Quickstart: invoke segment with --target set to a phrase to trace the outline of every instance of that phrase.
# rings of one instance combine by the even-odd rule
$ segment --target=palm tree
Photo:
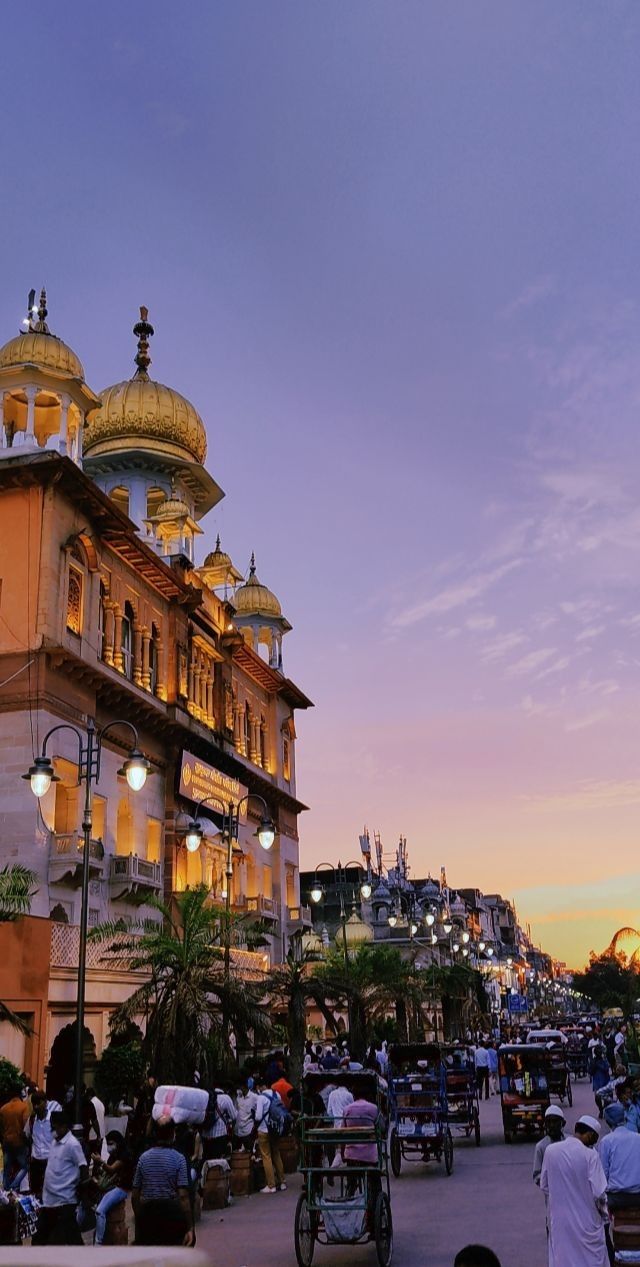
[[[341,1001],[347,1004],[349,1009],[350,1049],[359,1056],[364,1053],[374,1025],[393,1011],[400,1041],[406,1040],[410,1030],[415,1035],[421,1028],[421,1009],[426,997],[427,984],[422,973],[416,968],[414,959],[404,960],[396,947],[368,943],[358,947],[354,953],[345,956],[339,951],[331,951],[318,975],[324,987],[326,997],[337,1003]]]
[[[4,865],[0,872],[0,923],[12,922],[29,913],[37,878],[35,873],[21,864]],[[27,1036],[31,1031],[29,1026],[5,1004],[0,1001],[0,1022],[5,1021]]]
[[[307,1004],[312,1003],[317,1007],[333,1029],[337,1030],[334,1014],[327,1004],[325,984],[317,969],[317,955],[309,951],[304,951],[301,956],[290,950],[284,962],[273,968],[268,979],[268,989],[273,1000],[287,1011],[285,1023],[290,1054],[289,1072],[290,1080],[294,1086],[298,1085],[302,1076],[303,1052],[307,1029]]]
[[[634,928],[626,926],[617,930],[608,946],[603,953],[603,957],[617,957],[622,953],[619,948],[619,943],[633,938],[640,943],[640,932]],[[640,966],[640,946],[639,944],[629,957],[627,962],[631,965]]]
[[[244,1043],[249,1031],[258,1039],[266,1038],[270,1025],[263,1006],[265,987],[263,981],[247,982],[233,968],[226,974],[219,932],[225,913],[210,904],[208,888],[203,884],[180,893],[170,907],[158,898],[147,902],[162,915],[162,922],[145,928],[141,935],[123,932],[120,923],[105,925],[93,932],[92,938],[109,943],[106,954],[129,957],[131,971],[145,971],[149,978],[117,1009],[111,1022],[114,1034],[142,1015],[147,1022],[142,1051],[161,1082],[191,1084],[195,1070],[210,1081],[217,1069],[229,1068],[235,1063],[229,1035]]]

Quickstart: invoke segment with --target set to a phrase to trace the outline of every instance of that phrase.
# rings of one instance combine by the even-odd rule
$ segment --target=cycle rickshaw
[[[448,1110],[446,1072],[439,1045],[435,1043],[413,1043],[409,1044],[393,1044],[389,1049],[389,1076],[390,1106],[392,1126],[389,1145],[391,1165],[394,1176],[400,1176],[403,1158],[417,1157],[426,1162],[430,1160],[444,1161],[447,1175],[451,1174],[453,1167],[453,1141],[448,1122]]]
[[[388,1129],[388,1106],[383,1082],[372,1071],[354,1072],[341,1071],[307,1073],[303,1079],[299,1131],[301,1159],[299,1168],[303,1176],[303,1190],[296,1205],[294,1231],[295,1252],[299,1267],[311,1267],[316,1244],[333,1245],[358,1245],[374,1240],[379,1267],[390,1267],[393,1248],[393,1231],[390,1196],[387,1137]],[[328,1087],[347,1087],[356,1100],[365,1100],[378,1108],[376,1121],[367,1116],[336,1120],[329,1116],[321,1093]],[[355,1145],[368,1147],[376,1161],[361,1161],[345,1158],[345,1151]],[[334,1162],[327,1167],[326,1156],[334,1153]]]

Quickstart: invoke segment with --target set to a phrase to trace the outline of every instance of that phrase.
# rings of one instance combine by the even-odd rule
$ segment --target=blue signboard
[[[527,1012],[528,1008],[528,1002],[526,997],[518,994],[513,995],[509,993],[508,998],[508,1011],[515,1013],[520,1013]]]

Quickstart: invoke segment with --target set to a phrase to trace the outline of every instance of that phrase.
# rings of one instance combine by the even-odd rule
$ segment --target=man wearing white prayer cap
[[[535,1147],[533,1165],[533,1180],[539,1187],[544,1155],[550,1144],[564,1140],[564,1127],[566,1123],[563,1111],[558,1105],[550,1105],[547,1109],[544,1116],[545,1122],[545,1134],[537,1143]]]
[[[584,1114],[576,1123],[574,1135],[547,1147],[543,1161],[540,1184],[548,1202],[549,1246],[549,1267],[609,1267],[605,1236],[606,1206],[606,1177],[598,1154],[593,1147],[601,1133],[598,1119]]]

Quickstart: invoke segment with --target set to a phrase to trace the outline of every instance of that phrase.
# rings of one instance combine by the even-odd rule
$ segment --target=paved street
[[[395,1238],[394,1261],[400,1267],[451,1267],[456,1252],[471,1240],[487,1244],[498,1253],[503,1267],[546,1267],[546,1240],[542,1197],[531,1181],[532,1145],[525,1142],[509,1146],[503,1143],[499,1097],[481,1105],[483,1142],[480,1148],[456,1135],[454,1174],[447,1178],[442,1166],[407,1163],[398,1181],[391,1178]],[[293,1244],[293,1217],[301,1180],[293,1175],[287,1192],[271,1197],[258,1195],[238,1200],[230,1210],[205,1214],[199,1228],[198,1245],[210,1251],[214,1267],[288,1267],[296,1262]],[[313,1267],[336,1267],[343,1263],[359,1267],[373,1267],[376,1261],[374,1245],[351,1248],[316,1247]],[[566,1110],[571,1127],[582,1112],[593,1111],[593,1099],[589,1083],[583,1081],[574,1086],[574,1107]]]

